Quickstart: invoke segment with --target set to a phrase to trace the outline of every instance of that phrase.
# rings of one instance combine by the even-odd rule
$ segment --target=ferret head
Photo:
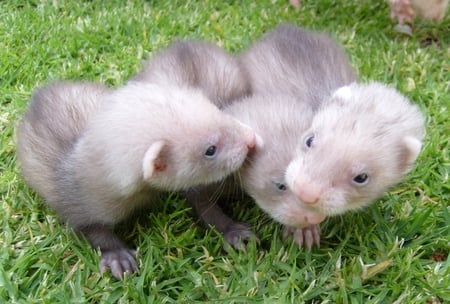
[[[218,181],[240,168],[248,153],[256,145],[256,138],[253,130],[230,116],[222,112],[216,107],[199,91],[191,89],[171,88],[165,89],[152,90],[152,99],[161,99],[162,103],[158,110],[153,113],[153,130],[149,130],[154,140],[148,147],[142,159],[142,171],[144,180],[158,188],[169,190],[177,190]]]
[[[396,91],[380,84],[354,84],[338,89],[327,103],[326,102],[314,117],[310,128],[303,134],[301,143],[297,150],[297,155],[287,168],[286,179],[288,186],[309,210],[327,215],[341,214],[347,211],[364,207],[395,184],[401,181],[403,176],[410,170],[421,149],[421,144],[424,133],[424,119],[420,110]]]
[[[163,191],[175,191],[218,181],[235,171],[241,166],[248,153],[256,144],[256,136],[252,129],[219,110],[198,90],[167,85],[161,85],[142,82],[129,82],[127,85],[113,92],[105,103],[105,107],[97,117],[92,120],[89,134],[89,146],[85,150],[95,149],[99,159],[91,162],[99,162],[104,168],[105,179],[109,180],[124,195],[128,195],[146,184]]]
[[[288,187],[285,181],[285,169],[293,157],[300,136],[309,126],[312,116],[312,110],[311,105],[307,103],[290,96],[274,95],[275,96],[264,95],[262,96],[254,96],[233,104],[224,110],[247,125],[251,126],[260,137],[263,144],[258,144],[250,154],[242,167],[238,172],[236,179],[241,182],[243,189],[255,200],[256,204],[278,222],[294,227],[303,227],[309,224],[316,224],[325,219],[323,215],[303,207],[303,205]]]

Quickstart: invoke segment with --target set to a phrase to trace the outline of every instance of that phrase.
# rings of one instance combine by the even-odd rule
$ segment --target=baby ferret
[[[157,53],[146,63],[142,71],[133,77],[130,81],[135,81],[174,85],[183,87],[200,89],[214,104],[220,108],[229,103],[250,94],[250,86],[247,78],[240,66],[237,59],[221,48],[211,43],[205,41],[189,40],[181,40],[171,44],[168,48]]]
[[[295,96],[278,94],[274,95],[265,94],[263,95],[256,95],[237,101],[226,107],[224,111],[252,128],[259,135],[262,142],[248,155],[246,160],[237,173],[220,183],[190,189],[186,194],[188,202],[191,203],[204,222],[223,234],[225,240],[235,248],[241,248],[242,242],[255,236],[246,224],[236,222],[222,212],[219,206],[222,201],[229,202],[229,198],[242,197],[242,192],[246,193],[261,207],[275,219],[281,222],[288,222],[293,226],[304,227],[305,243],[309,248],[318,238],[318,227],[314,225],[323,220],[323,215],[311,212],[307,209],[293,212],[287,217],[282,213],[278,213],[270,206],[275,205],[281,208],[296,205],[301,205],[294,193],[287,188],[284,177],[286,168],[295,156],[296,147],[303,132],[307,130],[310,125],[313,114],[312,104]]]
[[[431,20],[437,22],[441,21],[445,15],[449,1],[450,0],[388,0],[388,2],[391,7],[391,18],[398,18],[400,26],[406,22],[411,24],[415,15],[422,18],[426,20]]]
[[[308,248],[314,243],[319,244],[319,228],[317,224],[324,219],[324,215],[304,208],[302,204],[288,188],[284,177],[284,173],[289,163],[294,158],[296,146],[311,120],[314,110],[318,108],[321,102],[337,88],[356,80],[356,75],[341,47],[331,38],[324,34],[309,31],[290,25],[281,25],[258,41],[239,56],[243,68],[248,75],[254,96],[235,102],[224,108],[224,112],[251,126],[262,139],[264,146],[253,151],[237,174],[235,180],[229,178],[227,184],[237,181],[244,191],[249,194],[262,209],[279,222],[286,225],[285,234],[292,233],[298,245],[306,244]],[[217,193],[221,191],[222,185],[211,185],[205,188],[188,192],[188,200],[202,217],[204,221],[224,234],[224,239],[237,248],[240,239],[245,239],[253,235],[246,225],[237,223],[222,213],[215,202],[219,199]],[[290,207],[292,213],[282,212]]]
[[[239,59],[249,80],[252,93],[265,94],[280,94],[298,96],[308,100],[316,110],[324,100],[336,89],[357,80],[356,73],[350,64],[347,56],[344,51],[333,38],[326,34],[307,30],[288,24],[282,24],[267,34],[240,55]]]
[[[292,94],[306,97],[307,102],[311,102],[314,109],[320,108],[320,112],[325,111],[326,107],[322,105],[339,86],[356,81],[356,77],[345,55],[335,42],[325,35],[306,31],[290,26],[282,26],[274,31],[276,39],[270,40],[270,33],[266,41],[266,48],[272,51],[271,59],[263,54],[270,54],[262,48],[258,50],[262,55],[256,58],[266,58],[262,62],[274,62],[273,67],[265,71],[276,71],[277,63],[291,57],[291,59],[279,65],[283,67],[279,73],[263,73],[264,69],[255,65],[259,60],[253,60],[255,68],[249,70],[262,73],[253,73],[254,78],[251,82],[252,88],[261,92],[274,91],[278,87]],[[290,204],[284,204],[281,200],[277,202],[261,199],[255,199],[256,203],[271,216],[286,225],[285,233],[293,233],[295,241],[301,245],[311,243],[311,231],[313,243],[319,244],[319,236],[317,223],[326,216],[334,213],[312,208],[301,200],[305,197],[298,193],[297,187],[284,181],[284,185],[288,190],[297,194],[297,201],[291,199]],[[312,151],[311,161],[308,162],[308,166],[294,165],[301,167],[294,173],[299,175],[303,174],[307,176],[309,171],[322,173],[313,176],[307,185],[302,187],[302,190],[312,185],[319,184],[328,177],[334,177],[333,172],[337,175],[339,171],[344,172],[344,168],[336,169],[331,165],[322,170],[318,170],[315,166],[320,167],[335,159],[333,149],[324,148],[329,155],[324,154],[317,155]],[[405,112],[404,126],[411,125],[423,130],[423,118],[416,106],[399,106],[397,115],[402,116],[401,111]],[[393,100],[405,98],[387,89],[375,89],[371,87],[363,91],[367,96],[360,94],[361,102],[372,100],[373,104],[385,92],[387,98],[391,96]],[[336,133],[331,126],[327,131],[327,138],[337,145],[348,142],[347,136],[352,138],[352,143],[369,146],[368,139],[358,139],[342,134]],[[362,122],[366,117],[355,110],[347,117],[339,116],[340,121],[345,121],[351,118]],[[300,216],[296,223],[290,219],[293,214],[301,214],[302,210],[307,215],[303,224]],[[290,52],[279,51],[277,56],[273,51],[281,45],[289,45]],[[387,190],[386,184],[379,183],[371,187],[377,188],[379,194]],[[320,129],[321,124],[327,125],[326,118],[319,122],[320,115],[312,121],[316,122],[316,128]],[[398,125],[390,124],[390,128],[397,128],[398,136],[406,135]],[[360,204],[355,198],[348,196],[348,205]],[[397,176],[397,180],[402,179],[399,171],[393,172],[391,176]],[[277,86],[278,77],[283,80],[284,76],[288,79]],[[363,203],[367,204],[377,196],[372,195]],[[365,114],[376,120],[380,114]],[[411,153],[411,163],[415,161],[414,149]],[[354,157],[359,154],[364,157],[361,151],[355,150]],[[351,160],[351,156],[340,162],[344,165],[346,160]],[[386,109],[391,109],[388,105],[380,102]],[[244,59],[243,65],[253,61]],[[277,46],[270,48],[271,40]],[[268,164],[263,163],[262,166],[270,166],[274,163]],[[407,112],[416,113],[408,117]],[[313,82],[308,82],[310,78],[317,80]],[[379,163],[381,171],[384,163]],[[418,142],[421,143],[421,136],[418,136]],[[283,89],[283,85],[292,83]],[[270,77],[264,77],[260,75],[270,75]],[[351,134],[351,128],[346,132]],[[393,179],[389,185],[394,185]],[[296,67],[295,70],[288,67]],[[375,139],[371,143],[376,144]],[[390,154],[394,150],[388,150]],[[256,43],[254,48],[259,47]],[[297,65],[296,61],[302,63]],[[297,85],[295,79],[299,80]],[[383,124],[381,119],[379,124]],[[377,151],[375,147],[372,151]]]
[[[122,278],[123,274],[136,271],[138,267],[132,250],[127,247],[112,231],[112,227],[123,220],[137,208],[151,203],[159,190],[178,190],[201,184],[211,183],[220,180],[240,167],[248,152],[255,144],[255,136],[252,130],[218,110],[200,91],[167,85],[163,86],[144,83],[131,83],[117,90],[109,90],[99,85],[72,83],[56,83],[37,90],[33,95],[28,109],[18,127],[18,156],[25,179],[59,214],[64,220],[88,238],[93,247],[99,247],[102,253],[100,266],[102,271],[109,267],[115,277]]]
[[[411,169],[420,152],[424,133],[424,118],[419,108],[394,89],[378,83],[362,84],[354,83],[337,90],[328,101],[323,104],[313,119],[310,127],[302,136],[303,141],[297,150],[295,159],[288,166],[286,172],[286,181],[289,187],[303,203],[303,207],[326,216],[339,214],[366,206],[402,179]],[[283,207],[280,212],[290,214],[292,208]]]

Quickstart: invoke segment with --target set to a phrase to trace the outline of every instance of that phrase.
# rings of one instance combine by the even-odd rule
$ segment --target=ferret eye
[[[312,145],[314,139],[314,135],[310,135],[312,136],[307,137],[305,141],[305,143],[306,147],[310,148]]]
[[[212,145],[208,147],[204,155],[208,158],[212,158],[216,155],[217,147],[213,145]]]
[[[357,185],[359,186],[367,184],[369,178],[368,174],[365,173],[361,173],[353,178],[353,182]]]
[[[276,182],[275,185],[279,191],[286,191],[287,189],[286,185],[282,183]]]

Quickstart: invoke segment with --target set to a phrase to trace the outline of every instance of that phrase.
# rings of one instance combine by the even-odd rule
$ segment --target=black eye
[[[353,182],[357,184],[358,185],[363,185],[367,183],[369,178],[368,174],[365,173],[361,173],[353,178]]]
[[[305,141],[305,143],[306,147],[310,148],[312,145],[314,139],[314,135],[307,137]]]
[[[208,147],[205,153],[205,156],[209,158],[211,158],[215,156],[217,150],[216,146],[212,145]]]
[[[277,183],[279,182],[275,183],[275,185],[279,191],[286,191],[287,189],[286,185],[282,183]]]

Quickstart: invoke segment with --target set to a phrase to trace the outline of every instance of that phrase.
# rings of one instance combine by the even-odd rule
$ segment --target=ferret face
[[[303,204],[288,187],[285,178],[285,169],[292,158],[293,150],[289,153],[283,153],[278,145],[271,145],[271,143],[265,143],[264,149],[260,150],[256,149],[249,157],[239,172],[239,176],[245,190],[264,211],[277,221],[285,225],[292,227],[302,228],[310,224],[318,224],[325,218],[321,213],[315,212],[304,207]]]
[[[229,116],[222,113],[218,113],[217,117],[213,117],[215,113],[210,112],[210,119],[204,118],[195,122],[195,125],[190,124],[188,132],[180,133],[176,141],[170,140],[167,145],[167,162],[172,166],[166,171],[172,175],[171,183],[173,184],[174,180],[179,180],[184,189],[189,185],[207,184],[218,181],[240,168],[250,150],[254,148],[255,144],[255,134],[252,129]],[[183,130],[188,130],[187,125]]]
[[[420,151],[424,122],[420,111],[394,90],[378,84],[362,85],[355,84],[337,91],[328,103],[323,106],[316,115],[309,130],[304,133],[295,158],[289,165],[286,172],[286,179],[288,186],[304,204],[305,208],[326,215],[334,215],[363,207],[385,192],[388,188],[401,181],[404,174],[408,172]]]
[[[251,97],[233,105],[225,110],[236,118],[252,127],[265,143],[261,146],[257,145],[254,151],[250,154],[242,167],[238,172],[237,180],[240,180],[244,189],[255,201],[259,206],[273,218],[279,222],[292,227],[303,227],[309,224],[315,224],[320,222],[325,218],[322,214],[308,210],[287,186],[285,179],[285,169],[293,157],[298,140],[303,131],[309,126],[312,116],[312,107],[307,103],[293,97],[277,95],[273,96],[266,95]]]
[[[89,149],[95,148],[101,166],[105,168],[107,180],[116,185],[124,196],[146,185],[164,191],[175,191],[220,180],[239,168],[243,162],[249,150],[253,148],[256,140],[254,131],[218,109],[198,90],[167,85],[131,82],[113,93],[108,101],[109,106],[93,120],[89,137]]]
[[[256,143],[255,133],[251,128],[241,123],[232,117],[222,112],[216,107],[200,92],[188,89],[179,89],[178,96],[172,92],[169,96],[173,98],[170,102],[170,110],[163,114],[171,123],[160,131],[154,149],[150,147],[144,158],[143,168],[144,174],[144,179],[148,179],[151,184],[159,188],[174,190],[184,189],[194,186],[219,181],[238,169],[242,164],[249,150],[253,149]]]

